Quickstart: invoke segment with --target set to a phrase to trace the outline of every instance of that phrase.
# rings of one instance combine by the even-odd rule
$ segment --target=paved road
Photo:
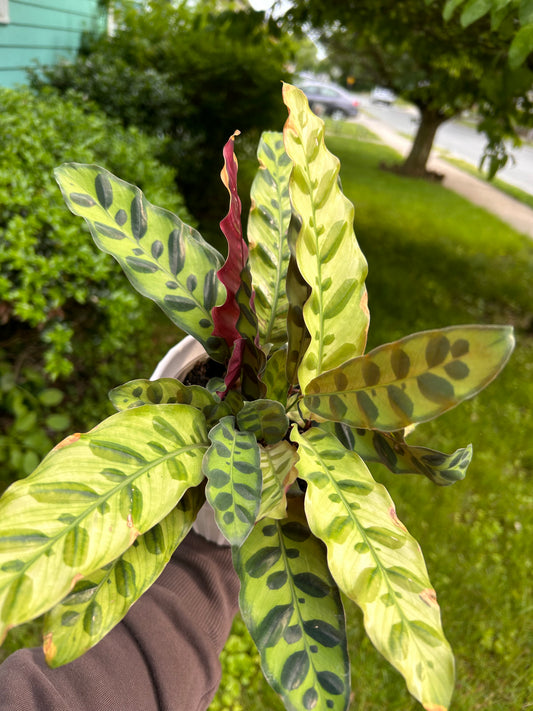
[[[473,165],[478,167],[486,142],[485,137],[474,129],[459,122],[449,121],[442,125],[438,130],[435,142],[435,146],[448,152],[458,158],[465,160]],[[384,106],[371,104],[367,96],[359,96],[360,104],[371,115],[390,126],[400,133],[413,136],[417,127],[417,110],[394,106]],[[529,146],[523,146],[518,149],[511,149],[516,161],[513,165],[510,161],[507,166],[498,173],[499,178],[533,195],[533,148]]]

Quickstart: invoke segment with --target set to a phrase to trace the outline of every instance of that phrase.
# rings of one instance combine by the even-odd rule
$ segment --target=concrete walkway
[[[471,202],[498,216],[501,220],[507,223],[519,232],[533,239],[533,209],[507,195],[491,185],[468,174],[445,161],[432,155],[428,162],[428,169],[444,175],[443,185],[463,196]],[[382,142],[397,150],[403,156],[407,155],[413,141],[402,136],[379,120],[360,112],[355,122],[366,127],[378,136]]]

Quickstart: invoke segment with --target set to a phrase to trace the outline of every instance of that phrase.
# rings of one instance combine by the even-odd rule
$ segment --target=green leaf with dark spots
[[[258,441],[266,445],[275,444],[284,438],[289,426],[289,421],[282,404],[274,400],[261,399],[250,402],[245,402],[242,408],[237,415],[236,421],[238,426],[241,431],[252,432]]]
[[[311,289],[300,272],[296,257],[296,245],[298,234],[301,228],[301,222],[293,213],[288,232],[288,240],[290,252],[290,258],[287,271],[286,286],[286,291],[289,304],[287,319],[287,335],[288,339],[286,361],[286,379],[290,386],[298,383],[298,371],[303,357],[311,341],[310,335],[304,320],[303,309],[311,293]]]
[[[240,545],[249,534],[255,522],[259,510],[262,484],[259,447],[253,434],[246,432],[239,432],[235,427],[235,420],[232,416],[223,417],[209,433],[211,444],[204,458],[203,470],[207,479],[206,496],[214,511],[216,523],[228,541],[233,545]],[[227,477],[221,476],[220,472],[225,472]]]
[[[382,464],[395,474],[416,474],[425,476],[439,486],[447,486],[464,479],[468,467],[472,458],[472,444],[457,450],[451,454],[447,454],[428,448],[417,446],[412,446],[405,442],[402,432],[386,433],[376,431],[357,429],[348,430],[348,439],[345,445],[359,454],[365,462],[376,462]],[[339,426],[346,427],[335,423],[335,432]]]
[[[219,397],[200,386],[195,385],[187,386],[174,378],[162,378],[154,381],[143,379],[134,380],[115,388],[109,392],[109,397],[115,408],[119,411],[141,406],[145,404],[188,404],[203,412],[207,420],[213,408],[221,404]]]
[[[286,374],[287,348],[285,347],[273,352],[267,361],[265,369],[262,375],[262,380],[266,388],[265,399],[275,400],[286,407],[289,385]]]
[[[170,512],[186,491],[202,482],[202,459],[209,445],[204,416],[190,405],[171,405],[146,405],[115,414],[87,433],[69,436],[53,450],[30,476],[13,484],[0,499],[0,640],[10,627],[32,619],[52,608],[69,593],[74,576],[86,576],[119,558],[138,537],[150,529]],[[14,561],[22,561],[23,566],[9,565]],[[179,433],[180,441],[171,436],[173,432]]]
[[[233,548],[234,564],[241,581],[240,604],[243,618],[260,652],[263,671],[270,684],[281,696],[287,709],[310,709],[346,711],[349,700],[349,668],[343,610],[338,590],[329,572],[324,547],[309,531],[302,508],[302,498],[290,499],[286,518],[282,520],[264,519],[258,523],[240,548]]]
[[[378,347],[364,356],[352,359],[340,366],[320,375],[309,383],[304,402],[310,411],[321,418],[335,420],[357,428],[393,431],[434,418],[476,394],[493,380],[508,360],[514,346],[513,329],[505,326],[456,326],[447,328],[417,333],[395,342]]]
[[[448,708],[454,684],[454,664],[452,652],[443,634],[439,610],[419,546],[396,516],[394,505],[385,488],[375,482],[359,455],[345,449],[335,437],[317,426],[301,435],[294,426],[291,437],[299,446],[298,473],[307,482],[305,509],[310,530],[327,545],[329,569],[340,589],[362,608],[366,631],[375,646],[404,677],[410,692],[427,708]],[[326,675],[321,678],[322,686],[332,692],[337,683],[333,676]],[[351,482],[360,482],[362,487],[350,486]],[[309,580],[310,589],[316,588]],[[325,670],[330,674],[334,667]]]
[[[220,339],[212,338],[213,324],[211,308],[224,302],[225,290],[214,275],[222,264],[222,256],[194,230],[171,213],[148,202],[138,188],[123,181],[98,166],[69,163],[55,170],[55,175],[70,211],[86,220],[97,246],[114,257],[122,267],[134,287],[142,294],[155,301],[176,325],[199,340],[213,358],[223,362],[228,353],[226,345]],[[194,285],[189,280],[190,274],[195,276]]]
[[[247,232],[249,248],[249,261],[255,293],[255,305],[259,327],[260,342],[264,345],[271,344],[278,346],[286,342],[287,334],[286,324],[288,305],[285,289],[285,283],[290,253],[287,238],[287,232],[291,217],[291,207],[288,187],[292,164],[284,149],[282,133],[264,132],[261,137],[257,152],[259,167],[251,188],[251,206]]]
[[[295,466],[297,459],[296,448],[284,440],[276,444],[266,447],[260,446],[260,462],[263,483],[262,487],[260,508],[257,517],[259,519],[266,517],[277,519],[285,518],[287,503],[286,492],[296,479],[297,473]]]
[[[54,668],[69,662],[83,654],[107,634],[124,616],[133,603],[148,589],[161,573],[176,548],[189,531],[205,498],[202,485],[186,492],[176,507],[151,529],[136,539],[135,544],[109,565],[92,573],[85,578],[57,605],[47,613],[44,623],[45,653],[48,664]]]

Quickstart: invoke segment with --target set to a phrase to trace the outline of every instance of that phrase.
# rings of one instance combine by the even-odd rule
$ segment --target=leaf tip
[[[53,632],[49,632],[44,636],[43,641],[43,650],[46,662],[49,666],[53,666],[53,663],[57,653],[57,648],[53,641]]]

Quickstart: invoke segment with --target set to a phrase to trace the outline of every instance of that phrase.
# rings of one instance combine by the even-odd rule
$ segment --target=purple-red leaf
[[[226,302],[222,305],[214,308],[212,314],[214,322],[213,335],[223,338],[230,348],[237,339],[241,338],[241,334],[237,328],[237,324],[241,311],[237,298],[237,293],[241,284],[242,279],[241,275],[247,266],[248,258],[248,248],[243,238],[241,219],[241,203],[237,190],[237,181],[238,163],[234,151],[234,138],[241,133],[237,131],[228,141],[223,149],[224,166],[221,172],[221,178],[230,195],[230,204],[228,213],[219,225],[228,242],[228,256],[226,262],[217,273],[219,280],[225,285],[227,292]]]
[[[241,374],[242,361],[246,340],[243,338],[239,338],[235,341],[233,350],[228,363],[226,375],[224,380],[226,387],[226,391],[218,394],[223,398],[225,394],[234,387]]]

